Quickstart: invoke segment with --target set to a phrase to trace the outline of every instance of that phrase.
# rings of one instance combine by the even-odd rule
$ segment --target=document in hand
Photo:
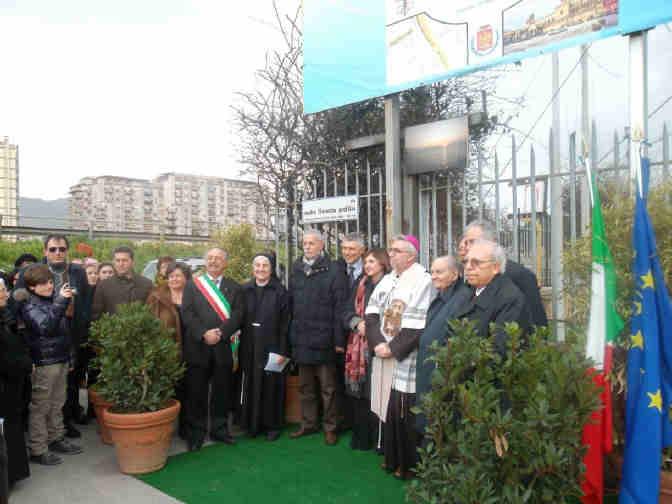
[[[283,371],[291,359],[288,358],[276,353],[270,352],[269,354],[267,363],[264,369],[266,371],[280,373]],[[284,362],[280,363],[280,358],[284,358]]]

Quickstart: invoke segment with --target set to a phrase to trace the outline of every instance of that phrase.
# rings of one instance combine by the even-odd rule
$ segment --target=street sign
[[[302,217],[304,225],[317,223],[338,221],[357,220],[359,215],[359,198],[355,195],[309,200],[302,201]]]

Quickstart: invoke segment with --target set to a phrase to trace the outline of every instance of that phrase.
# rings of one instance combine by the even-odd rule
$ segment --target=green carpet
[[[371,503],[400,504],[404,502],[405,492],[404,484],[379,468],[382,458],[374,453],[350,450],[348,434],[340,437],[338,445],[331,447],[325,445],[323,435],[314,435],[290,441],[286,431],[277,442],[267,442],[263,436],[256,439],[240,438],[235,446],[216,444],[208,446],[197,452],[180,454],[170,458],[165,468],[160,471],[139,477],[142,481],[177,499],[190,504],[200,504],[228,502],[245,503],[276,503],[309,504]]]

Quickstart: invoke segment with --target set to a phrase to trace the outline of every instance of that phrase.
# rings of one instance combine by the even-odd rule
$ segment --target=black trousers
[[[188,439],[195,441],[203,441],[208,431],[208,419],[210,423],[210,435],[223,435],[228,433],[228,416],[231,409],[233,389],[233,375],[231,366],[216,365],[213,353],[207,366],[187,365],[185,384],[186,392],[185,433]]]

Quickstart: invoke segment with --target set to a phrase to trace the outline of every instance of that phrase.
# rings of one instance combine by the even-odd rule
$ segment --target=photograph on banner
[[[303,224],[309,224],[353,220],[357,220],[359,215],[359,203],[358,196],[340,196],[311,200],[304,200],[302,203],[302,216]]]
[[[521,0],[503,11],[503,49],[505,54],[521,51],[540,45],[548,45],[572,37],[583,34],[602,30],[618,24],[618,0],[584,0],[580,1],[572,0]]]
[[[389,87],[461,69],[466,66],[484,63],[512,53],[550,44],[575,36],[608,28],[618,24],[618,0],[522,0],[515,2],[508,0],[457,0],[449,2],[434,0],[419,0],[411,3],[406,0],[386,0],[386,80]]]

